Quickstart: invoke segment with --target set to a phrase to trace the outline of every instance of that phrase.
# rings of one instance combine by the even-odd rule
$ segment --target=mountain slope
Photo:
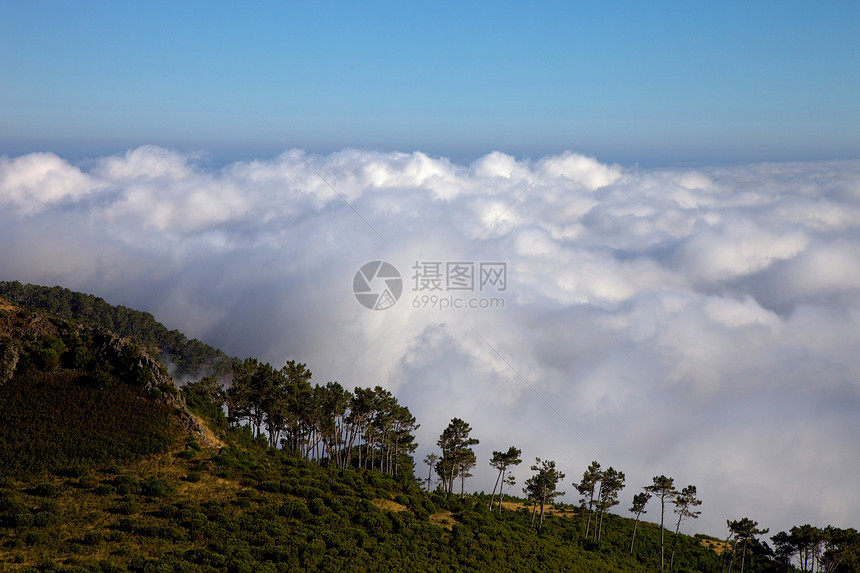
[[[130,460],[181,446],[187,433],[198,425],[186,408],[173,380],[168,377],[164,368],[129,340],[114,334],[48,315],[39,310],[21,307],[5,300],[0,305],[0,421],[0,475],[19,475],[70,466]]]
[[[600,547],[585,536],[586,513],[570,510],[549,516],[541,533],[533,528],[529,509],[487,512],[487,495],[453,496],[424,492],[412,475],[395,478],[377,471],[354,468],[342,469],[269,447],[264,437],[254,439],[248,426],[230,427],[216,403],[207,401],[204,381],[177,388],[163,368],[130,339],[0,299],[0,571],[233,572],[320,571],[564,571],[596,573],[653,571],[659,551],[657,526],[640,523],[634,555],[627,556],[632,520],[608,514]],[[677,571],[718,572],[720,557],[695,538],[680,536],[675,562]],[[185,404],[190,404],[209,423],[201,425]]]
[[[222,352],[195,339],[189,339],[177,330],[169,330],[148,313],[110,304],[96,296],[77,292],[58,286],[51,287],[20,283],[16,281],[0,281],[0,293],[12,302],[28,308],[41,310],[51,315],[75,321],[91,328],[109,331],[130,339],[142,347],[152,356],[160,359],[171,367],[171,374],[178,379],[188,377],[197,378],[208,375],[229,375],[231,371],[231,360]]]

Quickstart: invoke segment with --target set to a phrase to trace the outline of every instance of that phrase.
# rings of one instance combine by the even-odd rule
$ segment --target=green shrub
[[[51,560],[46,560],[48,561],[44,561],[39,565],[38,570],[42,572],[50,572],[59,571],[59,565],[55,562]]]
[[[157,536],[164,539],[175,541],[180,541],[185,539],[185,534],[182,530],[177,527],[173,525],[168,525],[162,527],[158,529]]]
[[[0,513],[6,512],[10,512],[14,511],[19,507],[15,500],[15,496],[14,492],[8,489],[4,488],[0,488]]]
[[[123,573],[123,571],[128,571],[123,566],[113,563],[107,560],[101,560],[99,563],[99,571],[102,573]]]
[[[126,515],[127,516],[137,514],[140,510],[140,505],[137,501],[127,496],[122,499],[115,509],[116,512],[122,515]]]
[[[92,492],[98,495],[104,496],[113,494],[116,490],[111,484],[103,483],[95,488]]]
[[[119,475],[122,470],[120,466],[115,463],[107,465],[102,471],[106,474],[111,475]]]
[[[95,531],[90,531],[85,534],[84,535],[82,540],[84,544],[91,546],[99,545],[104,539],[104,535],[102,532],[93,530]]]
[[[43,532],[39,532],[31,531],[25,537],[25,543],[30,546],[38,546],[45,545],[48,539],[47,535]]]
[[[60,493],[58,488],[54,484],[46,482],[42,482],[37,485],[33,490],[34,495],[42,497],[57,497]]]
[[[325,503],[322,498],[317,497],[308,502],[308,508],[313,515],[322,515],[326,511],[326,507]]]
[[[79,479],[78,486],[83,489],[92,490],[98,487],[99,483],[97,479],[91,476],[84,476]]]
[[[141,485],[141,494],[151,497],[164,497],[173,492],[174,488],[169,482],[163,479],[153,478]]]
[[[34,516],[33,525],[37,527],[45,527],[52,524],[56,522],[56,517],[55,513],[48,511],[38,511]]]
[[[23,510],[18,513],[12,516],[12,522],[15,527],[20,528],[28,528],[33,526],[34,522],[34,515],[28,510]]]
[[[79,478],[83,477],[88,474],[88,470],[86,466],[78,464],[68,466],[57,471],[56,474],[62,477]]]
[[[118,493],[124,495],[138,493],[140,488],[138,480],[136,477],[127,475],[118,475],[113,479],[112,484]]]

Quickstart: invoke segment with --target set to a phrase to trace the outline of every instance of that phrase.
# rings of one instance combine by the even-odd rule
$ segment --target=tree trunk
[[[601,504],[601,498],[603,486],[603,481],[601,480],[599,489],[597,493],[598,503],[598,514],[595,518],[595,526],[594,539],[596,543],[598,540],[599,520],[602,515],[602,511],[600,506]]]
[[[496,490],[498,486],[499,482],[501,478],[502,471],[500,470],[495,483],[493,491],[491,495],[491,500],[488,507],[491,511],[494,503],[494,502]]]
[[[587,539],[589,534],[591,518],[592,518],[592,511],[590,506],[589,505],[588,514],[587,526],[585,534],[585,539]]]
[[[729,563],[729,573],[731,573],[733,566],[735,556],[735,552],[737,547],[737,540],[736,540],[732,547],[732,550]]]
[[[630,551],[629,554],[632,555],[633,553],[635,538],[636,533],[638,525],[639,515],[637,514],[636,520],[635,520],[633,533],[631,541]]]
[[[499,489],[499,495],[498,512],[501,516],[502,503],[503,499],[503,488],[505,481],[505,475],[506,471],[503,469],[501,481]]]
[[[664,570],[664,535],[665,531],[664,524],[664,520],[665,508],[664,503],[661,503],[661,563],[661,571]]]
[[[675,534],[673,538],[673,542],[671,550],[670,565],[670,571],[672,570],[676,545],[683,513],[679,515],[679,519],[677,523],[676,528]]]
[[[542,503],[541,501],[540,508],[539,530],[540,531],[542,531],[542,527],[544,522],[545,509],[545,505],[543,501]]]
[[[602,527],[605,513],[606,509],[601,509],[599,523],[596,527],[596,532],[598,546],[600,544],[602,537]]]
[[[721,572],[725,572],[726,564],[726,558],[728,554],[729,547],[728,544],[731,537],[731,533],[730,532],[726,539],[724,546],[721,562]]]

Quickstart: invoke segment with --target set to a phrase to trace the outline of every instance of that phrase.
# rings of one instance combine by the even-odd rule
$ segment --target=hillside
[[[607,512],[600,542],[595,542],[593,513],[568,506],[551,507],[542,530],[535,526],[529,501],[507,496],[499,509],[488,511],[489,495],[455,495],[424,491],[410,471],[396,472],[399,453],[383,457],[391,442],[366,440],[360,447],[328,442],[331,432],[319,430],[329,455],[320,456],[318,448],[278,449],[253,424],[253,405],[228,421],[223,412],[224,394],[213,376],[177,388],[162,366],[130,339],[32,308],[22,307],[0,297],[0,571],[209,572],[344,571],[506,571],[641,572],[660,570],[660,527],[640,520],[632,555],[629,549],[635,521]],[[290,363],[279,373],[251,359],[235,362],[242,392],[251,392],[257,383],[298,376],[304,382],[295,411],[304,415],[332,396],[344,398],[348,393],[334,385],[310,387],[304,365]],[[722,541],[679,535],[672,571],[716,573],[726,565]],[[394,397],[379,389],[356,390],[356,399],[381,400],[376,416],[410,417]],[[780,571],[766,546],[756,545],[746,554],[746,571]]]
[[[232,369],[229,358],[222,352],[195,339],[189,339],[178,330],[169,330],[148,313],[110,304],[96,296],[77,292],[58,286],[51,287],[20,283],[16,281],[0,281],[0,293],[10,301],[25,307],[44,311],[50,315],[75,321],[90,328],[108,331],[131,340],[168,366],[172,375],[178,379],[211,375],[222,376],[230,374]]]
[[[168,451],[183,442],[188,430],[200,434],[202,430],[163,367],[129,339],[0,299],[0,453],[0,475],[17,475],[90,464],[130,461],[148,455]]]

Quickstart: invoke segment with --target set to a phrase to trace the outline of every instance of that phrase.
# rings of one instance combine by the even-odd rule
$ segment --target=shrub
[[[260,483],[256,486],[258,490],[265,492],[278,493],[282,490],[279,482],[272,480],[268,480]]]
[[[133,515],[139,512],[140,508],[140,504],[132,498],[128,497],[124,497],[115,509],[116,512],[122,515]]]
[[[42,532],[36,532],[30,531],[25,537],[25,543],[30,546],[36,546],[45,544],[47,540],[47,536]]]
[[[114,478],[112,483],[118,493],[125,495],[127,494],[138,493],[139,487],[137,478],[133,476],[123,475],[119,475]]]
[[[0,488],[0,512],[13,512],[18,509],[18,505],[15,501],[14,497],[14,493],[8,489],[4,489]]]
[[[322,498],[317,497],[308,502],[308,508],[312,514],[316,515],[320,515],[324,513],[326,509],[326,505]]]
[[[80,478],[78,484],[80,488],[85,489],[91,490],[96,488],[100,485],[97,479],[91,476],[87,476]]]
[[[87,469],[86,466],[80,465],[72,465],[61,469],[56,472],[56,474],[63,477],[78,478],[84,477],[87,473]]]
[[[151,497],[164,497],[170,494],[174,489],[170,483],[162,479],[152,478],[141,485],[141,494]]]
[[[83,543],[87,545],[94,546],[100,544],[104,540],[104,536],[102,532],[98,531],[88,531],[83,537]]]
[[[281,516],[302,520],[306,520],[310,518],[311,514],[306,504],[299,500],[289,500],[280,507],[279,512]]]
[[[45,527],[52,524],[56,522],[56,516],[53,512],[47,511],[40,511],[35,514],[33,521],[33,525],[37,527]]]
[[[53,484],[44,482],[37,485],[33,490],[34,495],[42,497],[55,497],[59,496],[59,489]]]
[[[106,560],[101,560],[99,563],[99,571],[102,573],[122,573],[126,569],[121,566]]]
[[[34,520],[34,515],[27,510],[24,510],[12,516],[12,522],[15,527],[22,528],[28,528],[33,526]]]
[[[111,485],[106,483],[98,486],[93,490],[93,493],[103,496],[109,495],[115,492],[115,488]]]
[[[43,562],[39,565],[38,570],[42,572],[50,572],[59,571],[59,565],[52,560],[48,560]]]
[[[167,525],[159,528],[157,532],[157,536],[164,539],[175,541],[180,541],[184,539],[185,535],[183,531],[177,527],[172,525]]]
[[[119,475],[122,471],[119,465],[115,463],[110,464],[103,469],[103,473],[110,475]]]

